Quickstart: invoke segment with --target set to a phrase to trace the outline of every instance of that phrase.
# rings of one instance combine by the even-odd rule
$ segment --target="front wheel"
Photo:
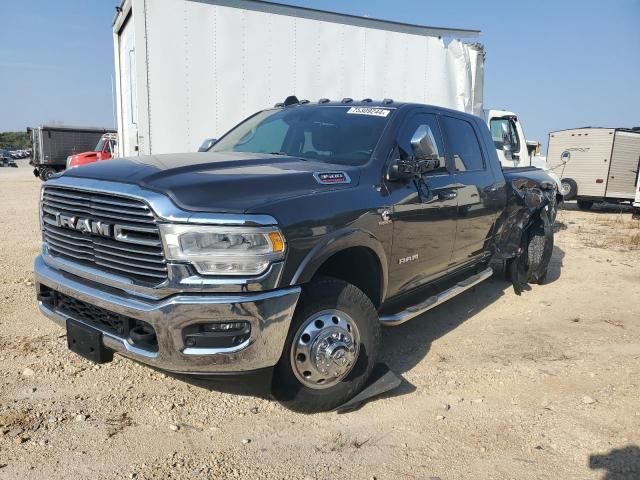
[[[313,282],[305,287],[288,334],[282,356],[274,372],[273,395],[285,406],[291,410],[308,413],[334,409],[355,396],[364,386],[369,378],[377,360],[380,342],[380,329],[378,315],[370,299],[357,287],[341,280],[327,277]]]
[[[41,167],[39,171],[39,176],[42,181],[46,181],[50,179],[51,177],[57,173],[56,170],[50,167]]]

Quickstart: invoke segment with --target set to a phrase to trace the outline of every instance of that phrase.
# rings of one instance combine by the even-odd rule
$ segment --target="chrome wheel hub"
[[[569,184],[565,182],[561,182],[561,194],[564,195],[568,194],[570,192],[571,188],[570,184]]]
[[[328,310],[317,313],[305,321],[297,331],[293,341],[291,353],[291,362],[293,371],[297,378],[306,386],[316,389],[327,388],[334,385],[344,378],[351,370],[357,359],[359,350],[359,333],[353,320],[344,312],[336,310]]]

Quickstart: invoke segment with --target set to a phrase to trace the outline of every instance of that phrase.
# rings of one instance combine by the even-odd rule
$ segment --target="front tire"
[[[50,179],[51,177],[57,173],[56,170],[50,167],[41,167],[39,171],[39,176],[42,181],[46,181]]]
[[[325,277],[312,282],[305,287],[286,340],[282,356],[274,371],[273,394],[278,401],[291,410],[307,413],[331,410],[343,404],[357,394],[365,385],[370,376],[378,357],[380,342],[380,327],[377,312],[371,300],[357,287],[341,280]]]

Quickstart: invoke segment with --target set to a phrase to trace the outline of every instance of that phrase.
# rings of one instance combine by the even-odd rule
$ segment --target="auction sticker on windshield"
[[[363,107],[352,107],[346,112],[349,114],[368,115],[372,116],[387,117],[391,110],[379,108]]]

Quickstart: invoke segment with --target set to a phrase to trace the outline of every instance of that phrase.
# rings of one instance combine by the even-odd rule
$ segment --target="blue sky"
[[[425,25],[480,29],[482,33],[479,40],[486,47],[485,86],[485,107],[508,108],[518,113],[529,138],[545,141],[548,131],[583,126],[640,126],[640,0],[566,1],[543,0],[528,2],[493,0],[489,2],[466,0],[453,1],[411,0],[280,0],[286,3]],[[68,124],[110,126],[114,124],[111,91],[113,64],[111,23],[118,0],[0,0],[0,17],[4,26],[0,31],[0,131],[16,130],[50,121],[62,121]]]

